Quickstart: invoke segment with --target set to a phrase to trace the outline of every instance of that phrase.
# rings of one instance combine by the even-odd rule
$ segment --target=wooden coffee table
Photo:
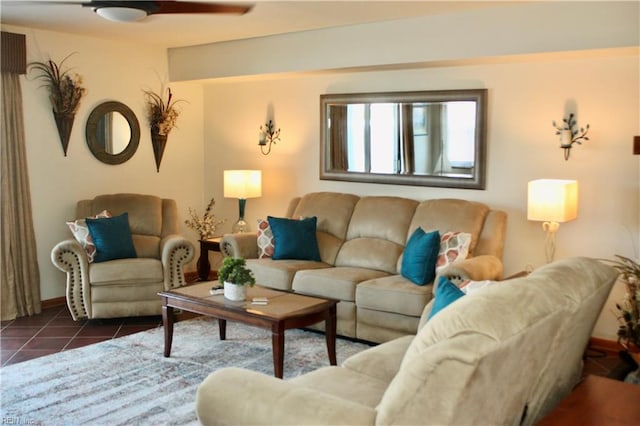
[[[330,364],[336,366],[336,308],[337,300],[315,297],[280,291],[258,286],[247,289],[247,301],[235,302],[225,299],[223,295],[210,295],[210,289],[218,284],[215,280],[158,293],[163,299],[163,321],[165,341],[164,356],[169,358],[171,350],[173,333],[173,308],[218,318],[220,340],[226,340],[226,320],[235,321],[249,325],[272,330],[272,345],[274,368],[274,375],[279,378],[283,378],[285,335],[285,330],[309,326],[324,320],[326,342]],[[254,297],[264,297],[268,299],[267,305],[256,305],[251,302]]]

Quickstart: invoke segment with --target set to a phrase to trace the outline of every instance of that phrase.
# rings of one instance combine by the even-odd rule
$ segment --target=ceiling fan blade
[[[241,4],[209,3],[182,1],[156,1],[158,8],[157,10],[149,11],[149,14],[244,14],[248,12],[252,9],[253,5]]]

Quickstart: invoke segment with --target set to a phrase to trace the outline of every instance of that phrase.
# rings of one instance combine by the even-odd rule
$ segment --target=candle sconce
[[[259,146],[263,155],[267,155],[270,153],[272,144],[276,144],[277,141],[280,141],[280,128],[277,129],[276,130],[272,120],[269,120],[264,126],[260,126]]]
[[[556,134],[560,136],[560,146],[564,151],[564,157],[565,161],[569,159],[570,151],[574,143],[582,144],[582,140],[587,141],[590,139],[586,136],[589,130],[589,124],[587,124],[585,128],[576,129],[577,122],[573,113],[570,113],[569,118],[564,118],[560,125],[556,124],[556,120],[552,122],[553,126],[557,129]]]

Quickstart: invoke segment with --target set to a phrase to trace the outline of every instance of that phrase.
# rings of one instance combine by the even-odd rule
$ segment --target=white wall
[[[544,234],[539,223],[526,220],[526,187],[529,180],[540,178],[576,178],[580,185],[579,219],[561,225],[557,242],[556,259],[580,255],[610,259],[615,253],[636,257],[640,242],[638,215],[640,189],[638,179],[640,157],[631,155],[632,137],[640,132],[640,108],[638,102],[640,66],[637,51],[613,49],[595,54],[590,52],[527,56],[512,60],[475,65],[388,71],[320,73],[211,81],[205,85],[205,156],[208,166],[205,170],[205,191],[218,199],[217,214],[233,221],[237,216],[237,201],[222,199],[222,169],[257,168],[263,170],[263,197],[248,201],[246,216],[251,225],[261,216],[283,214],[289,198],[312,191],[327,190],[366,194],[398,195],[418,199],[453,197],[481,201],[509,214],[504,260],[507,275],[522,270],[528,263],[536,267],[544,263]],[[319,95],[325,93],[454,89],[487,88],[489,92],[488,113],[488,177],[485,191],[319,181]],[[569,161],[565,161],[551,122],[566,116],[569,111],[576,112],[580,125],[590,124],[591,140],[573,149]],[[281,140],[265,158],[257,146],[258,129],[272,107],[276,125],[282,128]],[[615,340],[615,320],[610,312],[613,306],[610,302],[593,335]]]
[[[177,128],[170,133],[159,174],[156,170],[144,108],[143,88],[159,89],[161,79],[168,80],[166,51],[158,48],[137,48],[133,43],[121,43],[25,28],[3,26],[3,30],[27,35],[27,61],[42,61],[51,58],[58,62],[71,53],[77,52],[64,63],[83,77],[87,91],[76,116],[68,150],[68,156],[64,157],[45,88],[40,88],[41,82],[33,79],[34,74],[28,74],[22,78],[27,155],[41,283],[41,296],[43,300],[64,296],[65,274],[54,267],[50,259],[51,248],[58,242],[72,237],[64,221],[74,220],[75,204],[78,200],[105,193],[127,192],[152,194],[177,200],[182,221],[186,216],[188,205],[203,211],[203,181],[202,87],[193,83],[172,83],[171,87],[177,98],[188,100],[183,105]],[[118,101],[130,106],[140,123],[141,135],[138,150],[130,160],[120,165],[107,165],[94,158],[85,142],[84,127],[91,110],[100,103],[109,100]],[[181,224],[183,234],[196,241],[196,235]]]

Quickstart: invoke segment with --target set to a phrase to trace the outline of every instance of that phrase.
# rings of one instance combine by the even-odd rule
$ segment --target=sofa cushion
[[[347,232],[354,207],[360,198],[356,195],[330,192],[317,192],[304,195],[296,204],[291,213],[291,218],[295,218],[317,216],[317,236],[319,249],[322,261],[334,265],[337,253],[346,237]]]
[[[414,337],[413,335],[407,335],[384,343],[353,355],[345,360],[342,367],[379,379],[388,384],[397,373],[399,369],[406,350],[411,343]]]
[[[369,375],[363,374],[353,370],[337,367],[324,367],[308,373],[288,380],[292,385],[311,389],[325,393],[329,395],[354,402],[361,405],[374,408],[379,402],[383,395],[388,383]]]
[[[89,201],[91,208],[95,211],[108,210],[114,215],[122,214],[127,211],[129,218],[129,223],[132,234],[137,234],[161,236],[167,236],[163,231],[163,200],[158,197],[150,195],[132,194],[112,194],[108,195],[100,195]],[[78,203],[78,210],[84,209],[87,205]],[[169,233],[175,233],[175,230]]]
[[[486,217],[489,211],[489,207],[481,203],[456,199],[435,199],[421,202],[417,207],[408,230],[407,237],[419,226],[426,230],[439,230],[442,235],[448,232],[465,232],[471,234],[471,242],[469,248],[469,254],[473,256],[476,245]]]
[[[96,218],[86,218],[87,225],[96,248],[96,252],[94,258],[94,262],[102,262],[116,259],[133,258],[137,257],[129,226],[128,215],[126,212],[120,215],[112,217]]]
[[[315,269],[330,268],[328,264],[321,262],[302,260],[273,260],[269,258],[263,259],[246,259],[248,268],[252,270],[256,279],[256,283],[259,285],[276,289],[290,291],[292,287],[293,278],[297,271]]]
[[[134,258],[132,259],[121,259],[98,263],[91,264],[89,271],[89,278],[92,286],[115,285],[123,283],[127,284],[134,283],[163,282],[163,270],[161,261],[157,259],[143,258]]]
[[[272,257],[274,260],[283,259],[294,259],[319,261],[321,260],[317,242],[316,231],[317,218],[315,216],[299,220],[268,216],[268,220],[274,237],[274,253]]]
[[[427,233],[419,226],[410,237],[404,250],[402,258],[401,275],[417,285],[421,286],[432,282],[435,276],[435,268],[440,246],[440,235],[437,230]]]
[[[407,230],[417,204],[415,200],[397,197],[370,196],[361,198],[355,206],[345,241],[340,250],[336,259],[336,266],[342,266],[377,269],[392,274],[398,273],[398,261],[408,237]]]
[[[325,269],[303,270],[296,273],[294,277],[292,286],[293,290],[300,293],[338,299],[351,302],[355,301],[356,286],[361,282],[371,279],[389,275],[384,272],[370,269],[347,267],[334,267]]]
[[[362,282],[356,287],[356,302],[359,307],[379,311],[402,314],[412,316],[419,317],[425,305],[432,297],[432,285],[420,286],[416,286],[405,278],[400,275],[392,275],[373,279]]]
[[[146,235],[136,234],[132,234],[132,238],[135,248],[137,256],[141,258],[143,257],[148,258],[160,259],[161,255],[160,248],[161,250],[161,238],[157,236]]]

